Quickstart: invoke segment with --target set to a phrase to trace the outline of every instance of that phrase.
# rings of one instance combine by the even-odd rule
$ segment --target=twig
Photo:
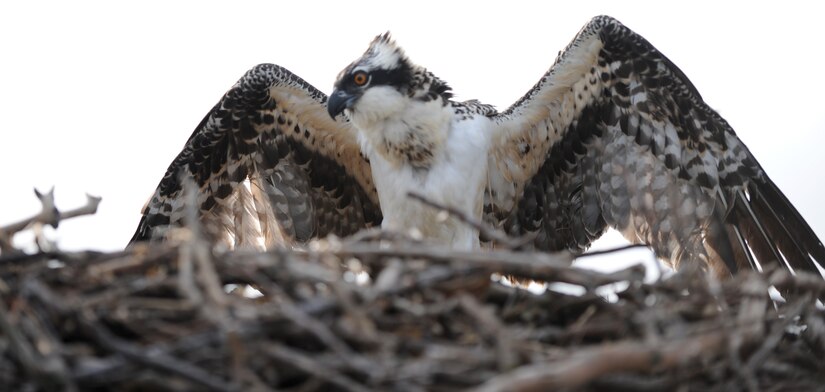
[[[170,356],[176,353],[185,353],[190,352],[202,347],[215,345],[221,342],[226,334],[222,331],[216,330],[212,330],[205,332],[183,337],[175,342],[163,342],[148,346],[142,349],[148,357],[165,356]],[[75,379],[80,382],[96,378],[101,378],[114,373],[123,373],[126,367],[133,363],[118,354],[114,354],[106,360],[104,364],[98,364],[92,369],[77,369],[74,375]],[[259,339],[263,331],[261,326],[257,323],[250,323],[241,326],[234,331],[239,337],[248,340],[252,340]]]
[[[622,252],[626,250],[642,248],[643,249],[648,249],[647,245],[639,244],[631,244],[597,251],[591,251],[577,255],[576,258],[579,259],[615,253]]]
[[[443,210],[458,220],[479,231],[481,235],[490,239],[510,249],[520,249],[534,240],[531,236],[520,238],[514,238],[499,230],[480,221],[458,209],[453,207],[440,204],[420,194],[413,192],[408,192],[407,196],[428,206],[439,210]]]
[[[75,209],[61,212],[56,208],[54,201],[54,187],[51,190],[46,193],[41,193],[35,189],[35,193],[38,197],[41,203],[41,212],[29,218],[5,226],[0,228],[0,232],[3,232],[6,236],[10,237],[34,223],[48,224],[54,227],[59,226],[59,221],[83,215],[95,214],[101,199],[87,194],[87,200],[85,205]]]
[[[343,242],[348,244],[364,242],[379,241],[384,240],[396,242],[403,241],[413,243],[420,243],[420,240],[418,240],[409,235],[409,233],[388,230],[380,227],[373,227],[371,228],[361,230],[350,236],[343,239]]]
[[[82,206],[75,209],[59,212],[60,221],[86,215],[92,215],[96,213],[102,198],[97,196],[86,194],[86,204]]]
[[[503,328],[498,319],[492,311],[483,307],[476,299],[464,293],[460,298],[459,303],[464,311],[471,315],[474,319],[478,321],[479,327],[487,334],[494,339],[496,346],[496,350],[499,370],[503,371],[511,369],[517,365],[517,358],[513,348],[512,339],[505,328]]]
[[[451,392],[468,388],[520,390],[586,389],[720,389],[809,390],[825,384],[821,358],[825,350],[825,323],[812,298],[825,292],[825,285],[812,275],[757,274],[743,271],[732,279],[708,285],[704,274],[685,272],[653,283],[644,283],[644,268],[635,267],[608,274],[571,267],[574,253],[537,253],[500,250],[463,252],[372,232],[381,243],[333,239],[319,241],[303,249],[277,249],[264,253],[248,251],[217,252],[185,227],[181,241],[164,245],[145,244],[114,253],[46,252],[24,257],[4,255],[0,265],[0,337],[0,384],[9,389],[46,388],[46,377],[31,366],[52,369],[45,362],[72,364],[61,373],[80,390],[123,390],[159,387],[173,391],[196,390],[390,390]],[[537,293],[502,285],[490,279],[493,273],[552,282],[564,282],[592,290],[578,296],[551,290]],[[765,277],[793,294],[788,304],[770,313]],[[628,285],[614,302],[605,300],[596,292],[616,283]],[[348,267],[360,271],[362,266],[373,275],[363,283],[344,278]],[[18,359],[20,343],[29,354],[28,366]],[[791,330],[799,313],[799,331]],[[224,293],[224,284],[239,288]]]
[[[85,205],[75,209],[61,212],[56,208],[54,198],[54,187],[44,194],[35,189],[34,191],[41,203],[41,210],[38,214],[15,223],[9,224],[0,228],[0,252],[5,253],[14,253],[14,249],[12,246],[12,239],[15,234],[25,229],[35,223],[46,224],[56,227],[59,225],[60,221],[84,215],[90,215],[95,213],[102,198],[92,196],[87,194],[87,200]]]
[[[740,357],[740,350],[746,339],[745,332],[733,328],[734,323],[733,318],[720,282],[708,274],[705,283],[707,291],[720,309],[716,314],[727,335],[726,344],[726,355],[732,369],[744,383],[747,390],[751,392],[759,392],[759,386],[754,374],[748,368],[744,366]],[[749,279],[744,282],[743,289],[746,300],[742,302],[738,319],[740,323],[749,318],[760,320],[764,313],[764,309],[759,309],[761,304],[749,296],[759,297],[759,295],[766,296],[767,288],[760,279]],[[756,326],[752,333],[761,333],[761,326]],[[761,303],[764,308],[765,302]]]
[[[58,225],[60,217],[59,212],[55,206],[54,197],[54,188],[51,188],[48,192],[42,193],[36,189],[34,190],[35,194],[41,203],[41,211],[37,214],[29,218],[24,219],[18,222],[7,225],[4,227],[0,227],[0,232],[4,232],[8,237],[12,237],[16,233],[24,229],[33,223],[39,223],[52,225],[54,228]]]
[[[710,357],[718,355],[723,348],[726,334],[722,331],[669,342],[663,345],[652,346],[641,342],[628,342],[600,347],[577,349],[561,360],[521,367],[513,371],[493,378],[475,390],[479,392],[510,390],[527,391],[542,391],[581,387],[596,378],[621,372],[663,370],[668,369],[695,361],[702,357]]]
[[[343,375],[338,372],[323,365],[314,360],[308,355],[280,344],[270,342],[259,346],[263,353],[272,357],[285,364],[293,366],[302,371],[326,381],[345,390],[353,392],[368,392],[370,389]]]
[[[637,267],[609,274],[569,267],[575,256],[570,252],[546,253],[526,253],[501,250],[493,250],[481,252],[459,251],[437,246],[427,247],[401,245],[387,249],[365,244],[351,244],[329,251],[339,257],[348,256],[364,259],[374,259],[383,260],[387,257],[416,258],[440,264],[447,263],[457,266],[482,268],[491,273],[495,272],[510,275],[543,281],[557,281],[581,285],[590,289],[624,280],[637,279],[644,271]]]
[[[810,304],[811,299],[810,295],[806,295],[796,301],[795,305],[791,307],[789,311],[785,312],[782,322],[774,325],[771,331],[767,336],[760,347],[748,360],[746,365],[752,373],[756,373],[767,358],[779,343],[783,336],[787,327],[796,322],[798,318]]]
[[[208,372],[189,363],[178,360],[170,356],[160,354],[150,355],[142,349],[115,337],[88,314],[82,313],[77,316],[77,321],[90,336],[102,346],[109,350],[120,354],[132,361],[141,365],[177,375],[195,384],[212,391],[234,391],[239,389],[234,386],[214,377]]]
[[[8,340],[10,352],[21,364],[25,372],[34,378],[39,380],[39,376],[49,372],[42,368],[41,363],[35,357],[35,351],[31,344],[16,326],[11,322],[8,312],[4,303],[0,300],[0,331],[2,331],[4,337]]]
[[[379,364],[369,360],[351,349],[341,340],[324,324],[295,305],[281,288],[273,284],[269,284],[264,286],[279,298],[278,308],[281,314],[290,320],[298,326],[309,331],[330,348],[337,355],[346,362],[349,367],[367,375],[379,374],[383,372]]]
[[[591,387],[595,390],[616,391],[632,391],[636,392],[653,391],[659,392],[662,391],[676,390],[676,386],[679,385],[679,377],[661,376],[657,377],[648,375],[638,376],[626,374],[614,375],[602,377],[595,380],[591,383]]]

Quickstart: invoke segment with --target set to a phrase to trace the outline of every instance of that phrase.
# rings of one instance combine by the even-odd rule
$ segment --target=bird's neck
[[[407,165],[417,169],[425,169],[431,166],[439,153],[443,150],[451,126],[451,112],[441,97],[430,100],[413,99],[400,96],[383,96],[382,102],[367,106],[373,108],[372,112],[355,114],[352,118],[354,124],[360,131],[367,151],[371,150],[398,168]]]

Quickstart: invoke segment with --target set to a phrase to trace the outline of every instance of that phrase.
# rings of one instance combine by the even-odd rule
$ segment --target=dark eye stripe
[[[401,87],[410,86],[412,80],[412,76],[410,70],[404,67],[400,67],[389,70],[380,69],[372,71],[370,74],[370,85],[374,86],[377,85],[388,85],[396,87]]]

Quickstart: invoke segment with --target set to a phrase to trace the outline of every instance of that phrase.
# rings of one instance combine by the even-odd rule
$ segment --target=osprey
[[[180,225],[185,214],[181,176],[192,178],[198,187],[197,201],[200,220],[213,240],[234,246],[299,242],[332,234],[345,236],[375,224],[390,230],[418,230],[426,239],[465,250],[479,247],[479,233],[473,228],[407,197],[410,190],[484,221],[514,236],[532,235],[536,249],[583,251],[610,226],[621,232],[630,242],[647,244],[660,258],[676,268],[683,262],[701,262],[720,278],[738,270],[777,262],[792,270],[818,271],[825,259],[825,247],[790,202],[773,183],[725,120],[706,104],[684,73],[648,42],[611,17],[598,16],[585,25],[536,85],[503,113],[477,101],[453,102],[450,86],[424,68],[413,63],[387,33],[375,38],[365,53],[341,72],[330,97],[278,65],[261,64],[248,71],[203,119],[167,171],[146,207],[132,242],[163,238],[167,228]]]

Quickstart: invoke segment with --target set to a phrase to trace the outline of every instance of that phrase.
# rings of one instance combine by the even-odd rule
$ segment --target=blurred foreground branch
[[[825,317],[814,300],[825,295],[825,282],[817,276],[780,271],[744,272],[725,282],[713,282],[697,270],[684,270],[667,279],[645,284],[643,266],[605,274],[569,266],[576,256],[567,252],[552,254],[509,250],[461,251],[424,245],[401,236],[369,232],[344,241],[332,238],[311,243],[306,250],[277,249],[267,252],[214,252],[198,232],[196,218],[190,217],[192,232],[182,228],[176,244],[139,244],[120,252],[64,252],[57,249],[30,254],[2,252],[0,264],[0,390],[326,391],[591,390],[816,390],[825,383]],[[56,224],[62,218],[92,212],[100,199],[90,199],[87,207],[59,214],[45,195],[44,212],[28,220],[2,228],[7,237],[32,224]],[[567,284],[584,292],[578,296],[551,290],[525,290],[490,279],[502,275],[530,281]],[[774,304],[767,294],[770,285],[788,294],[788,302]],[[614,290],[611,301],[599,293]],[[519,249],[521,241],[505,242]]]
[[[705,390],[727,390],[749,385],[759,389],[816,389],[825,381],[825,320],[813,301],[825,288],[807,275],[743,273],[712,290],[703,274],[687,273],[650,284],[643,283],[644,271],[638,267],[607,274],[568,267],[570,256],[507,251],[463,252],[400,243],[392,245],[330,241],[321,241],[308,251],[235,252],[216,254],[207,249],[193,253],[192,244],[137,246],[125,251],[105,254],[57,252],[0,264],[4,307],[0,307],[1,348],[0,384],[4,389],[113,390],[270,390],[281,389],[358,391],[373,390],[448,391],[475,388],[479,390],[626,389],[670,389],[679,386]],[[536,294],[490,281],[492,272],[583,286],[586,294],[579,296],[547,291]],[[766,293],[770,284],[795,293],[794,299],[775,308]],[[595,289],[623,282],[626,287],[613,303],[596,294]],[[49,258],[65,262],[61,269],[44,266]],[[359,270],[371,277],[358,278]]]
[[[56,207],[54,199],[54,187],[44,194],[36,189],[34,191],[41,204],[41,211],[33,216],[5,226],[0,226],[0,254],[8,254],[20,252],[13,245],[13,237],[17,233],[37,225],[50,225],[56,229],[61,221],[85,215],[91,215],[95,213],[102,198],[93,196],[86,194],[87,200],[85,205],[74,209],[60,212]]]

